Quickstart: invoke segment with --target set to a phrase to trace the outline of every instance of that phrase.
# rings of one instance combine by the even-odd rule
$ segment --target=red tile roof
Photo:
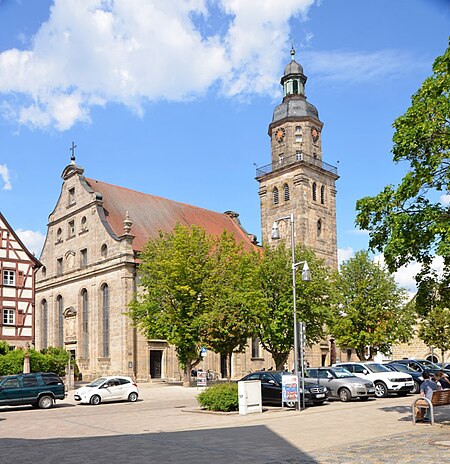
[[[159,231],[171,231],[176,224],[187,225],[198,225],[204,227],[208,234],[218,236],[225,230],[233,234],[238,242],[241,242],[246,249],[256,249],[248,235],[242,227],[226,213],[219,213],[187,204],[109,184],[92,179],[86,178],[85,180],[94,191],[102,194],[106,218],[112,229],[117,236],[124,235],[123,222],[127,211],[133,224],[130,233],[135,236],[132,247],[136,251],[141,251],[149,238],[158,236]]]

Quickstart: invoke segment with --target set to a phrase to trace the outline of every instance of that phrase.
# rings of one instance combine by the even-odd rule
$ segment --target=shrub
[[[63,348],[57,348],[51,347],[40,352],[33,349],[29,349],[30,361],[30,368],[31,372],[52,372],[64,377],[69,355],[68,352]],[[12,350],[0,356],[0,375],[9,375],[23,372],[25,351],[22,349],[15,349],[17,350]]]
[[[236,411],[238,408],[238,387],[237,383],[223,383],[208,388],[197,396],[197,400],[201,406],[208,410],[217,411]]]

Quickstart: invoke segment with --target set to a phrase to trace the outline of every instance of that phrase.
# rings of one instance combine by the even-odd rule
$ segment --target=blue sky
[[[48,216],[56,203],[62,182],[59,175],[70,160],[70,144],[75,140],[77,164],[83,166],[88,177],[218,211],[235,210],[245,228],[260,237],[260,212],[255,167],[270,163],[270,142],[267,132],[274,107],[281,101],[282,91],[279,81],[293,42],[307,78],[306,98],[318,108],[323,125],[323,160],[338,167],[340,176],[337,186],[338,244],[342,260],[367,246],[367,235],[354,229],[356,199],[377,193],[388,183],[398,183],[405,168],[391,162],[392,122],[408,108],[411,96],[430,73],[433,60],[447,48],[450,29],[450,1],[439,0],[215,0],[0,0],[0,210],[29,246],[38,253],[45,234]],[[405,270],[398,274],[398,282],[410,286],[411,270]]]

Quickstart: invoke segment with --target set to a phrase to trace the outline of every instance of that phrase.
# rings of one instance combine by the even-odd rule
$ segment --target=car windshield
[[[392,367],[398,371],[406,373],[412,372],[416,372],[408,366],[403,364],[393,364]]]
[[[386,372],[390,372],[390,370],[384,366],[380,364],[376,363],[372,363],[368,364],[365,364],[365,367],[374,373]]]
[[[329,371],[337,378],[343,378],[356,377],[356,376],[344,368],[337,367],[332,370]]]
[[[419,362],[427,368],[434,369],[440,369],[440,367],[436,364],[430,361],[426,360],[423,360]]]
[[[106,378],[99,378],[90,383],[91,384],[85,385],[88,387],[97,387],[104,383],[106,380]]]

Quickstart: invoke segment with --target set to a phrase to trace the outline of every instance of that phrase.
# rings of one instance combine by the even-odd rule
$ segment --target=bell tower
[[[262,242],[267,245],[272,243],[271,232],[274,221],[282,217],[294,215],[294,240],[314,250],[319,258],[323,258],[330,267],[337,267],[336,193],[335,183],[338,178],[337,168],[322,161],[322,146],[321,141],[323,124],[319,118],[317,109],[307,101],[305,94],[305,86],[307,79],[300,64],[295,61],[295,50],[291,49],[291,62],[286,67],[280,82],[283,88],[283,101],[274,109],[272,121],[267,131],[271,141],[271,164],[257,168],[256,177],[259,183],[259,190],[261,214]],[[290,224],[279,222],[280,236],[290,245]]]

